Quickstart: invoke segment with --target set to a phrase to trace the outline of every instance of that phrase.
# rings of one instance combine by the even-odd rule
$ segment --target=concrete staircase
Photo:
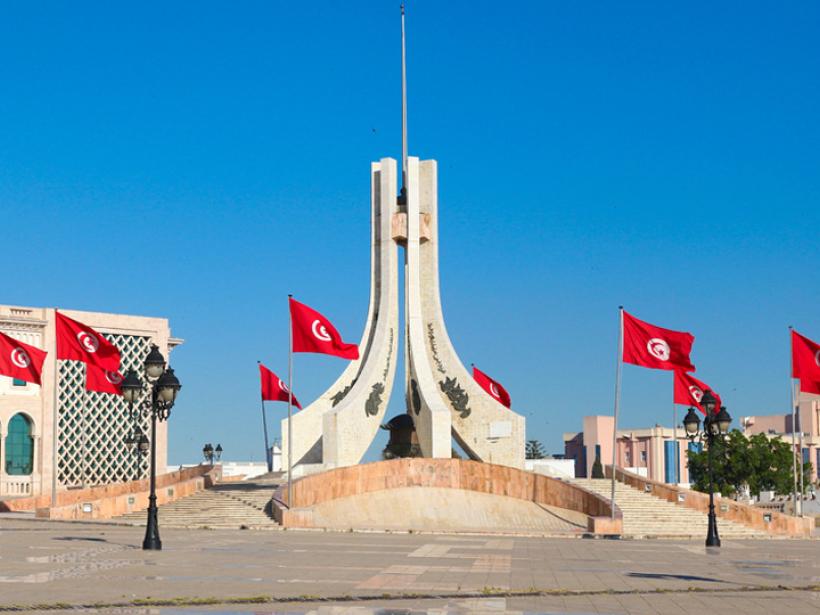
[[[643,492],[620,482],[616,482],[615,504],[620,507],[623,513],[624,536],[639,538],[686,538],[705,539],[709,520],[706,514],[668,501]],[[718,532],[721,538],[769,538],[770,534],[718,517]],[[611,479],[573,479],[572,482],[608,499],[611,497]]]
[[[158,518],[160,527],[227,529],[274,529],[279,527],[272,518],[270,512],[270,499],[282,480],[279,474],[267,474],[247,481],[220,483],[210,488],[158,507]],[[118,517],[113,520],[145,526],[147,513],[143,510]]]

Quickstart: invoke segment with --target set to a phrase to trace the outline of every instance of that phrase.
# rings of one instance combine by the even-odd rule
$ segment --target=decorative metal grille
[[[78,361],[59,361],[60,369],[58,436],[58,481],[67,487],[99,485],[126,481],[147,477],[149,459],[126,446],[124,439],[138,424],[144,433],[149,434],[150,423],[148,417],[129,418],[129,406],[121,396],[90,391],[85,389],[86,365]],[[124,374],[130,368],[139,372],[150,349],[150,337],[102,333],[104,337],[116,345],[121,353],[121,370]]]

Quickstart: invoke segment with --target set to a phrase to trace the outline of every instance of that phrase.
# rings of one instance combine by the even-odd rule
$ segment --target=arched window
[[[6,455],[6,475],[30,475],[33,470],[33,448],[32,425],[30,420],[25,415],[18,413],[12,417],[8,424],[8,431],[5,442]]]

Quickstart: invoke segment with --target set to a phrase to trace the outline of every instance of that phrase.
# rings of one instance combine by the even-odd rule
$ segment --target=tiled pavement
[[[362,612],[387,605],[416,611],[443,612],[707,613],[742,608],[745,614],[760,612],[820,613],[820,542],[783,540],[726,540],[721,550],[708,553],[700,541],[626,541],[455,535],[168,529],[162,532],[163,552],[141,551],[141,528],[0,519],[0,610],[15,605],[128,605],[140,599],[214,598],[221,606],[197,605],[198,610],[273,612],[278,611]],[[319,597],[346,601],[333,610],[330,605],[314,602]],[[265,604],[242,604],[240,600],[255,597],[269,601]],[[297,606],[272,601],[301,599]],[[356,599],[377,598],[357,606]],[[185,599],[176,606],[194,606]],[[549,595],[524,595],[529,592],[545,592]],[[414,601],[399,600],[413,595]]]

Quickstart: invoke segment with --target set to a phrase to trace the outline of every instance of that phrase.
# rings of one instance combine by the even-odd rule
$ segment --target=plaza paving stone
[[[99,606],[103,611],[169,613],[176,607],[220,611],[366,613],[386,606],[418,612],[459,612],[700,613],[742,609],[745,613],[770,612],[820,613],[820,542],[813,540],[728,540],[720,550],[707,550],[700,541],[622,541],[473,535],[164,529],[162,552],[141,551],[142,529],[98,524],[48,522],[0,517],[0,610],[19,606],[30,611],[38,606]],[[145,599],[176,601],[147,610],[128,608]],[[193,602],[213,598],[213,605]],[[263,603],[242,603],[255,597]],[[336,607],[317,600],[329,599]]]

